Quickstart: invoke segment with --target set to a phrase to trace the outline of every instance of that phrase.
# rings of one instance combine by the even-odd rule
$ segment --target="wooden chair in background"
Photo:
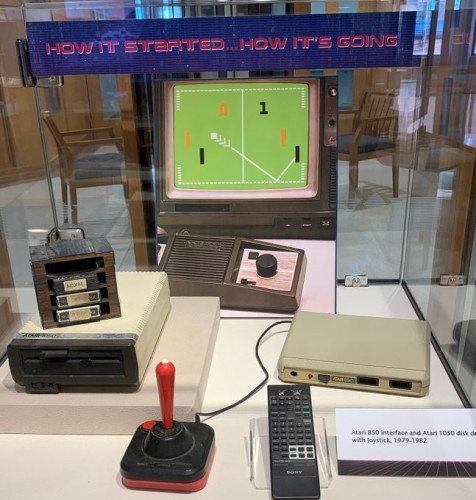
[[[398,109],[396,105],[396,95],[392,93],[368,92],[364,93],[359,109],[351,112],[354,116],[352,123],[352,132],[348,134],[339,134],[338,141],[339,158],[349,162],[349,197],[353,197],[358,189],[358,165],[360,161],[368,159],[392,155],[392,179],[393,197],[399,197],[399,161],[397,140],[398,130]]]
[[[77,224],[78,220],[78,212],[77,189],[89,187],[123,184],[124,192],[127,201],[127,188],[125,174],[125,166],[122,137],[115,136],[112,127],[105,127],[65,131],[61,133],[55,122],[53,116],[44,114],[43,119],[55,142],[58,152],[61,185],[62,201],[66,208],[70,206],[72,223]],[[66,216],[65,221],[69,220]]]

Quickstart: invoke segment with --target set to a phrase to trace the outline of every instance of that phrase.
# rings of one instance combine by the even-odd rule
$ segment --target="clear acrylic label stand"
[[[270,466],[268,417],[261,417],[259,418],[254,418],[250,420],[250,478],[256,489],[270,489]],[[332,474],[330,464],[328,441],[324,418],[314,418],[314,426],[319,473],[320,488],[328,488],[332,479]]]

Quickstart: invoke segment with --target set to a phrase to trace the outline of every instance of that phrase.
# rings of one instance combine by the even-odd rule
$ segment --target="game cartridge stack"
[[[121,313],[117,289],[113,250],[105,237],[93,239],[59,240],[42,245],[30,247],[31,264],[40,317],[43,328],[51,328],[121,316]]]

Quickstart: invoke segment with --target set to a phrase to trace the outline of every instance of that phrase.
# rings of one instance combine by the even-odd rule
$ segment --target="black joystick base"
[[[125,453],[120,465],[122,480],[125,486],[132,488],[187,491],[197,491],[203,488],[206,484],[214,454],[214,430],[205,423],[183,422],[173,422],[171,429],[166,429],[161,421],[149,421],[142,424],[136,431]]]

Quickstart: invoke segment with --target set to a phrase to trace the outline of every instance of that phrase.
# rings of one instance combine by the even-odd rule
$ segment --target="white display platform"
[[[143,421],[161,418],[155,372],[156,364],[165,358],[173,362],[176,368],[175,419],[183,421],[193,421],[195,412],[200,410],[206,386],[220,319],[220,309],[218,297],[172,297],[170,312],[140,388],[134,393],[115,392],[111,389],[94,389],[89,392],[75,392],[71,389],[55,394],[27,394],[23,387],[17,386],[11,376],[8,362],[4,362],[0,368],[0,433],[57,434],[132,434]]]
[[[183,495],[176,492],[159,492],[127,489],[121,482],[119,467],[120,461],[131,439],[132,431],[127,435],[23,435],[5,434],[1,435],[0,462],[2,477],[0,484],[0,499],[21,500],[34,496],[36,500],[82,500],[86,497],[94,499],[135,500],[158,498],[165,500],[176,500]],[[328,432],[333,479],[329,487],[322,490],[321,500],[382,500],[416,499],[421,500],[474,500],[476,496],[476,481],[472,478],[422,478],[339,476],[336,471],[334,408],[350,407],[407,408],[461,408],[461,402],[436,354],[432,353],[432,362],[430,394],[422,398],[415,398],[313,386],[311,390],[315,417],[324,418]],[[266,390],[261,390],[242,405],[205,421],[215,430],[216,454],[207,485],[203,490],[191,494],[194,500],[226,499],[267,500],[271,499],[269,489],[257,489],[250,479],[250,419],[266,417]],[[254,356],[256,339],[275,319],[221,319],[203,404],[203,411],[212,411],[230,404],[250,391],[264,376]],[[409,318],[415,317],[410,304],[398,285],[354,289],[337,289],[340,313]],[[260,356],[270,375],[269,384],[281,383],[277,377],[276,365],[285,337],[288,325],[275,328],[261,343]],[[199,346],[187,344],[184,348],[191,350]],[[200,324],[200,317],[196,317],[196,324]]]

